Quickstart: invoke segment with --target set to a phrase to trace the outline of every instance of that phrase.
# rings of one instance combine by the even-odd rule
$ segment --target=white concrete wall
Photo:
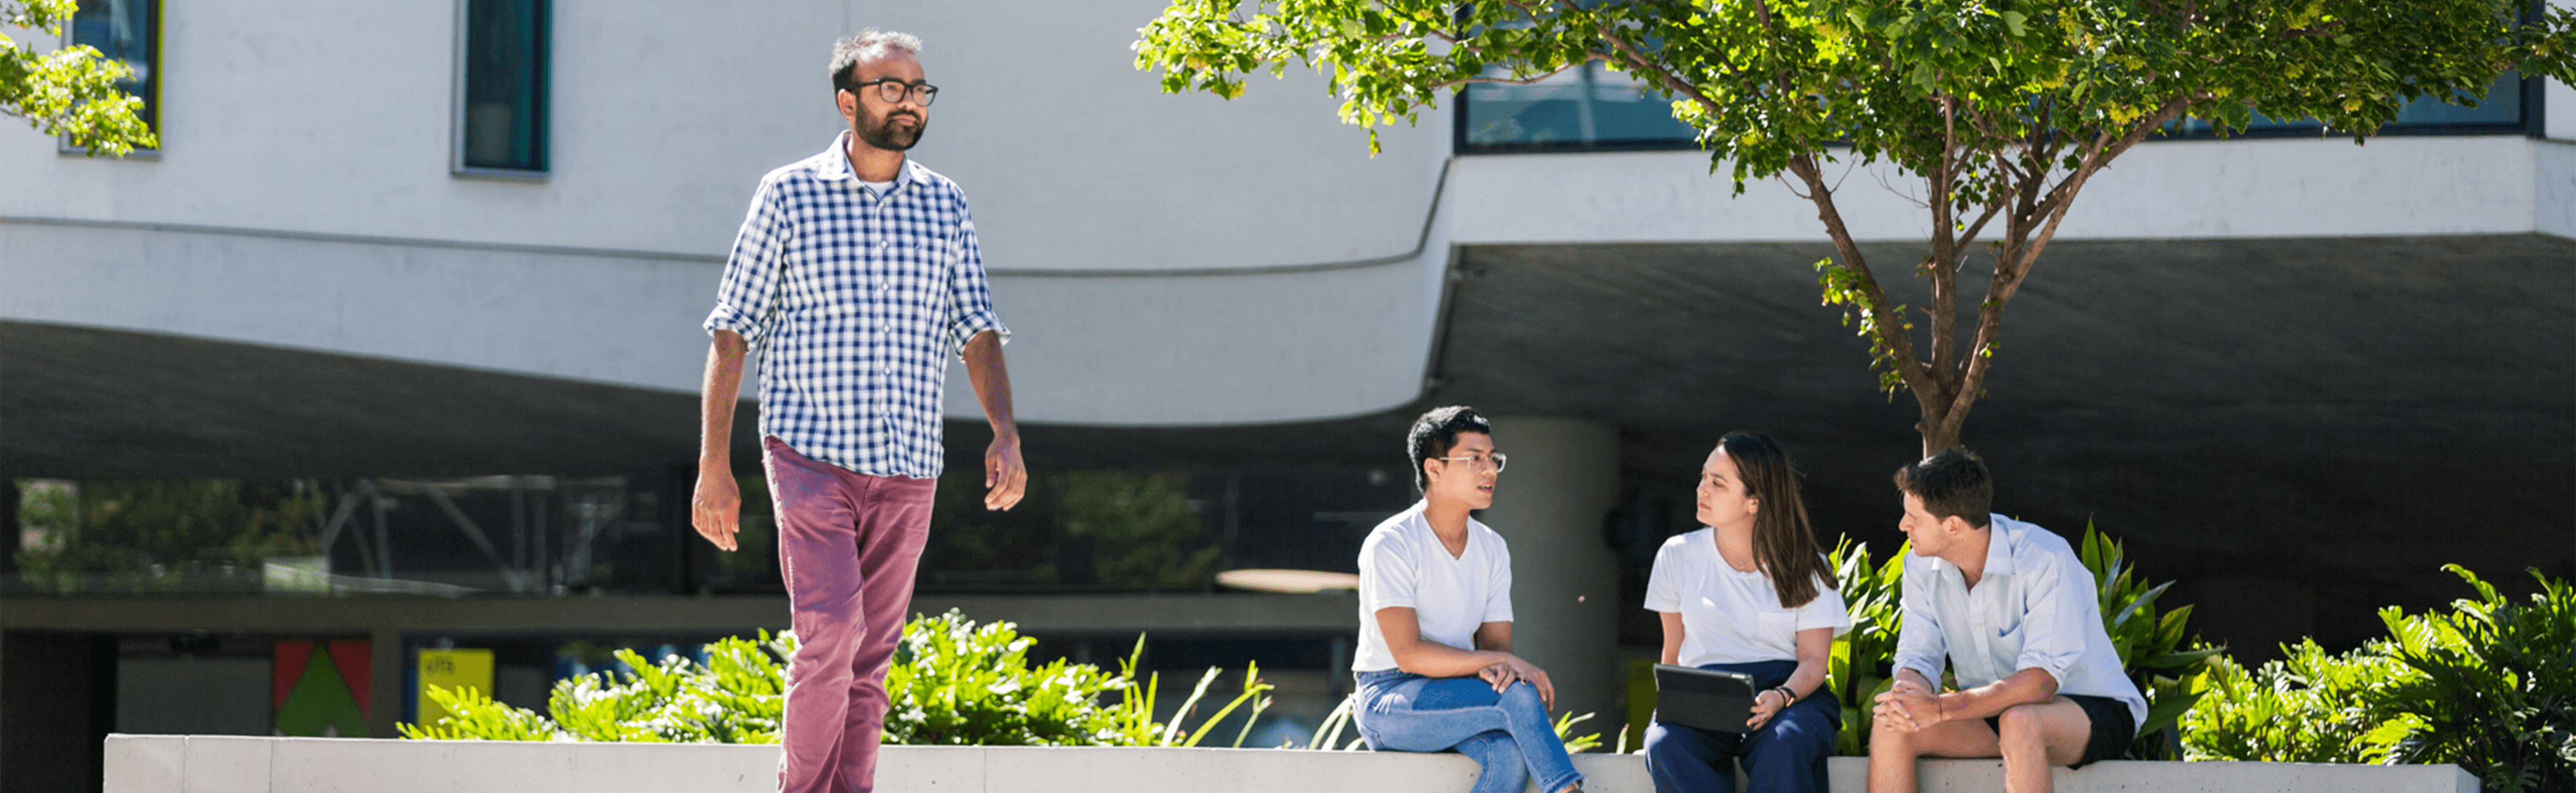
[[[2382,137],[2360,147],[2345,139],[2281,139],[2155,142],[2136,147],[2087,184],[2058,234],[2063,239],[2177,239],[2514,233],[2533,232],[2538,143],[2524,136]],[[1560,243],[1615,241],[1678,242],[1810,241],[1827,239],[1814,207],[1777,180],[1747,184],[1743,196],[1732,196],[1729,176],[1708,172],[1708,157],[1695,151],[1464,157],[1453,166],[1451,240],[1457,244]],[[1836,203],[1856,237],[1867,240],[1919,240],[1928,237],[1929,214],[1911,201],[1922,194],[1921,182],[1882,165],[1850,168],[1840,179]]]
[[[454,3],[170,3],[164,33],[163,154],[117,162],[59,155],[48,137],[0,130],[0,321],[57,321],[680,391],[695,390],[705,347],[698,330],[721,259],[759,174],[822,148],[838,128],[822,68],[832,37],[871,24],[924,35],[927,73],[944,91],[917,159],[957,179],[973,197],[1002,315],[1018,334],[1009,352],[1021,419],[1038,422],[1172,425],[1298,421],[1368,413],[1406,403],[1421,392],[1453,244],[1822,239],[1812,208],[1773,182],[1736,197],[1698,152],[1448,157],[1448,109],[1385,133],[1386,154],[1366,157],[1361,130],[1336,123],[1320,77],[1256,78],[1245,99],[1161,94],[1127,47],[1163,0],[913,3],[789,0],[720,11],[672,0],[556,0],[552,173],[536,184],[451,176]],[[2559,144],[2501,137],[2155,143],[2136,149],[2086,191],[2063,233],[2070,238],[2193,238],[2538,232],[2576,235],[2576,169]],[[1927,218],[1863,170],[1843,179],[1844,214],[1866,239],[1919,239]],[[951,377],[949,413],[978,416],[962,377]],[[2553,120],[2576,105],[2551,101]]]
[[[118,735],[108,738],[104,793],[449,793],[462,790],[543,790],[552,793],[628,793],[647,789],[753,793],[775,789],[776,746],[444,742]],[[1444,793],[1468,791],[1478,771],[1463,755],[1273,750],[904,746],[884,749],[877,778],[878,790],[983,793],[1122,791],[1388,791]],[[2055,789],[2067,793],[2155,790],[2176,793],[2476,793],[2477,780],[2455,766],[2383,766],[2244,763],[2153,763],[2113,761],[2055,774]],[[2003,789],[1997,761],[1926,760],[1921,775],[1922,793],[1989,793]],[[1638,755],[1586,754],[1574,758],[1589,793],[1647,793],[1653,786]],[[1833,758],[1829,766],[1832,791],[1858,793],[1866,786],[1866,758]]]

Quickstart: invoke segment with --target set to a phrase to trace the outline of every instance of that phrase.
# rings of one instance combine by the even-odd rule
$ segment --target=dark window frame
[[[510,167],[470,161],[469,147],[471,143],[469,93],[471,86],[474,38],[473,13],[476,0],[455,0],[454,69],[451,106],[450,173],[454,177],[521,182],[545,182],[552,171],[551,143],[552,89],[553,78],[552,35],[554,31],[552,0],[527,0],[535,5],[532,101],[528,101],[533,117],[528,167]]]
[[[147,128],[158,138],[163,132],[160,112],[163,106],[162,87],[163,46],[167,0],[135,0],[150,6],[144,15],[147,19],[144,49],[144,77],[140,91],[126,92],[144,99],[144,107],[140,115]],[[60,44],[65,47],[85,43],[77,40],[79,20],[77,10],[74,17],[64,23]],[[159,160],[163,147],[134,146],[130,152],[118,159]],[[73,145],[69,135],[57,135],[57,153],[63,155],[89,155],[88,147]],[[78,5],[85,6],[100,3],[105,0],[84,0]],[[102,55],[114,55],[101,46]]]

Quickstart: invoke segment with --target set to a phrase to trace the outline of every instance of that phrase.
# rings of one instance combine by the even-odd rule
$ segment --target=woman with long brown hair
[[[1743,733],[1717,732],[1657,721],[1645,732],[1648,765],[1658,793],[1732,793],[1735,763],[1742,762],[1753,793],[1825,793],[1825,758],[1831,754],[1840,722],[1839,708],[1824,687],[1833,637],[1851,625],[1834,573],[1819,553],[1787,453],[1765,434],[1738,432],[1726,435],[1704,463],[1697,490],[1697,517],[1706,527],[1671,539],[1657,552],[1645,604],[1660,615],[1663,627],[1662,663],[1750,674],[1758,692]]]

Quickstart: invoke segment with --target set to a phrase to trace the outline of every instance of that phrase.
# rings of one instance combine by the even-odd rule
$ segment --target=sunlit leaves
[[[138,117],[143,101],[118,90],[117,82],[133,77],[133,70],[124,63],[105,59],[96,49],[86,46],[71,46],[40,54],[28,43],[16,41],[0,30],[0,114],[22,117],[40,133],[66,135],[72,144],[92,154],[123,156],[134,148],[158,146],[157,137]],[[76,9],[76,0],[0,0],[0,28],[15,28],[57,35]]]

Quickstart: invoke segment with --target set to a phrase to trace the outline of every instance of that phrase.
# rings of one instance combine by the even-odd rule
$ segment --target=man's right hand
[[[697,531],[719,549],[728,552],[738,550],[737,534],[740,503],[739,487],[728,470],[702,469],[694,491],[692,506],[693,524]]]

